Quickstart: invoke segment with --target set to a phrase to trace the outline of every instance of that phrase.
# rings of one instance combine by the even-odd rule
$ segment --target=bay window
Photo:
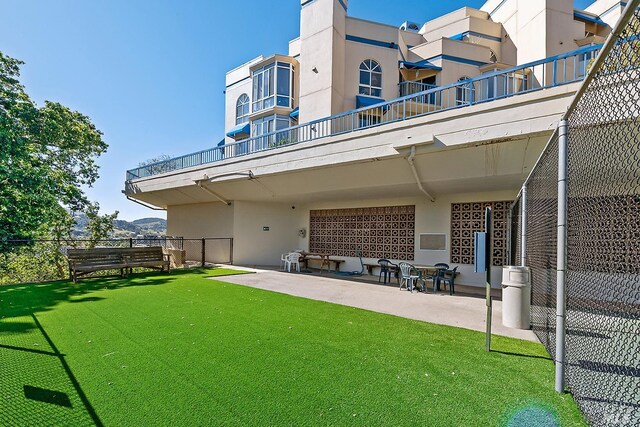
[[[288,63],[276,61],[254,71],[252,75],[253,83],[253,96],[252,111],[255,112],[270,108],[276,105],[282,107],[293,108],[293,80],[294,66]]]

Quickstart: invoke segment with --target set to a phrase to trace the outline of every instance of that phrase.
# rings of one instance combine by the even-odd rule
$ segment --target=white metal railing
[[[436,89],[438,87],[435,85],[419,82],[410,81],[400,82],[398,86],[399,88],[399,97],[402,97],[422,92],[432,89]]]

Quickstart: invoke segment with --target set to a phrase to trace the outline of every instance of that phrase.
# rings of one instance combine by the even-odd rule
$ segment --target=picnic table
[[[330,254],[326,253],[306,252],[302,251],[301,254],[300,262],[304,264],[305,268],[308,269],[308,263],[311,259],[311,261],[317,260],[321,262],[320,270],[322,271],[325,265],[327,266],[327,271],[331,271],[331,264],[334,263],[334,271],[339,271],[339,265],[344,262],[344,260],[332,259]]]

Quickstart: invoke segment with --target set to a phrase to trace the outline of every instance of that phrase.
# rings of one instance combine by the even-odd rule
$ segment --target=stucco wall
[[[233,237],[234,206],[228,206],[219,202],[214,203],[205,203],[171,206],[167,206],[167,235],[171,236],[182,237],[186,239],[215,238],[228,238]],[[206,262],[226,262],[229,258],[229,240],[210,240],[206,242],[205,257]],[[184,244],[185,256],[187,261],[200,261],[202,256],[202,247],[199,241],[186,240]]]
[[[250,100],[252,99],[252,84],[251,79],[247,78],[226,89],[225,98],[225,139],[226,143],[234,142],[234,139],[226,136],[227,131],[228,132],[236,126],[236,105],[239,98],[242,94],[247,94]],[[250,102],[249,106],[251,106]]]
[[[398,54],[397,50],[388,48],[369,45],[351,41],[347,41],[346,45],[345,74],[345,101],[343,110],[355,109],[356,105],[356,97],[359,93],[359,68],[361,63],[367,59],[372,59],[379,63],[382,68],[382,98],[386,100],[397,98],[399,96],[398,91],[399,76],[398,69]]]
[[[298,244],[298,209],[292,209],[292,204],[250,202],[246,201],[235,201],[234,206],[234,220],[233,224],[234,246],[234,263],[241,265],[279,265],[281,253],[286,253],[296,249]],[[269,231],[264,231],[264,227],[268,227]]]
[[[219,202],[214,203],[203,203],[173,206],[167,207],[167,235],[188,238],[217,237],[232,237],[234,205],[228,206]]]
[[[336,108],[342,105],[344,85],[342,82],[344,78],[344,45],[346,13],[340,4],[338,0],[317,0],[302,7],[300,18],[300,55],[298,59],[300,64],[299,121],[302,123],[329,116],[338,112]]]

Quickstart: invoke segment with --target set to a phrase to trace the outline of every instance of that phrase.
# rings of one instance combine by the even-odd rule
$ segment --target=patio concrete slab
[[[405,290],[400,291],[396,286],[387,286],[327,276],[310,275],[266,270],[248,269],[256,274],[226,276],[214,278],[227,282],[322,301],[334,303],[393,315],[421,321],[464,328],[484,332],[486,320],[486,307],[484,298],[457,295],[451,296],[444,293],[411,293]],[[502,301],[493,301],[492,330],[493,334],[533,341],[539,341],[532,331],[507,328],[502,325]]]

